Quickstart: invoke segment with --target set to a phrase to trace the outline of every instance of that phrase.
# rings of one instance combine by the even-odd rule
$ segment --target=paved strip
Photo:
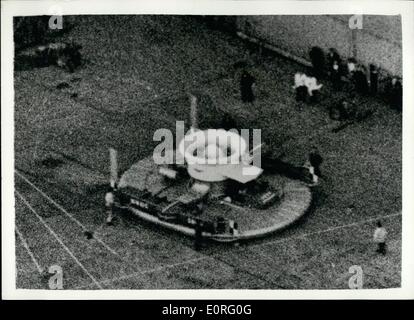
[[[131,278],[142,275],[149,274],[167,269],[170,269],[179,266],[190,264],[204,260],[210,259],[214,259],[214,257],[205,255],[205,256],[193,259],[178,263],[167,265],[162,266],[160,267],[142,271],[132,273],[124,276],[116,277],[98,282],[102,285],[109,284],[115,281],[128,279]],[[80,289],[88,287],[88,285],[84,285],[86,286],[81,286],[74,289]]]
[[[35,257],[33,253],[30,249],[27,243],[27,242],[20,231],[19,230],[17,226],[15,226],[15,231],[19,237],[22,244],[28,253],[30,257],[37,269],[40,275],[41,273],[42,275],[43,270],[38,262]]]
[[[317,234],[321,234],[341,229],[360,225],[381,219],[385,219],[401,215],[401,213],[397,213],[384,216],[373,218],[358,222],[329,228],[320,231],[303,234],[295,237],[286,238],[268,242],[261,244],[249,246],[249,248],[263,246],[276,243],[290,240],[294,240]],[[133,273],[123,276],[105,280],[101,281],[100,284],[109,284],[115,281],[127,279],[146,274],[150,274],[156,272],[184,265],[189,264],[203,260],[211,259],[215,259],[218,257],[215,255],[208,256],[206,255],[199,258],[193,259],[179,263],[164,266],[157,268],[142,271]],[[81,289],[87,287],[87,285],[78,287],[75,289]],[[225,261],[221,261],[228,265],[230,264]],[[269,257],[266,255],[261,255],[265,258]],[[256,277],[258,275],[251,274]]]
[[[78,265],[89,277],[93,282],[99,289],[103,289],[103,288],[100,284],[90,273],[71,251],[62,241],[59,237],[50,227],[44,220],[32,207],[24,197],[16,190],[15,191],[15,192],[29,209],[34,213],[39,220],[48,230],[55,238],[63,248],[72,258]]]
[[[314,232],[307,233],[292,237],[283,239],[277,239],[277,240],[250,246],[248,247],[258,247],[290,240],[300,239],[309,236],[326,233],[345,228],[352,227],[375,221],[381,219],[385,219],[401,215],[401,212],[397,213],[379,217],[377,217],[344,225],[336,226],[331,227],[326,229]],[[110,283],[114,281],[126,279],[141,275],[148,274],[166,269],[173,268],[177,266],[189,264],[198,261],[208,259],[215,259],[214,255],[212,256],[206,256],[190,260],[180,263],[173,264],[159,267],[153,269],[140,271],[123,276],[105,280],[98,282],[100,284],[105,284]],[[29,184],[52,203],[67,215],[71,217],[74,221],[84,229],[86,229],[80,222],[65,210],[58,204],[54,200],[49,197],[26,178],[21,175],[22,174],[15,172],[19,175]],[[88,287],[88,285],[77,287],[77,289]]]
[[[46,194],[30,181],[23,175],[16,170],[14,172],[28,184],[37,191],[57,208],[67,216],[79,226],[81,227],[83,231],[89,231],[89,229],[87,228],[78,220],[71,214],[55,201]],[[107,250],[118,257],[120,257],[118,253],[113,249],[106,244],[103,240],[96,236],[94,236],[94,239],[107,249]]]

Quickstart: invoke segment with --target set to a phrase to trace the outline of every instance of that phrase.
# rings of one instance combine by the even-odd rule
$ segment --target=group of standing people
[[[345,88],[349,91],[354,91],[359,94],[366,95],[370,93],[375,94],[378,90],[378,71],[374,64],[370,64],[370,80],[368,80],[368,75],[367,68],[362,64],[358,63],[355,58],[349,58],[345,63],[334,48],[330,48],[327,55],[327,72],[332,82],[334,90],[341,90],[345,84],[350,84],[352,88]]]
[[[294,77],[294,87],[296,91],[296,100],[304,102],[313,102],[317,100],[320,90],[323,85],[317,82],[323,78],[327,78],[331,80],[333,89],[336,91],[344,90],[351,94],[355,93],[363,95],[376,95],[381,91],[379,84],[383,81],[387,80],[386,85],[382,87],[386,98],[392,107],[398,110],[402,111],[402,81],[400,77],[390,77],[380,80],[379,69],[375,64],[369,64],[369,69],[352,57],[347,59],[343,59],[335,48],[330,48],[326,55],[320,47],[312,47],[309,54],[312,63],[311,76],[301,72],[297,72]],[[254,90],[256,85],[256,80],[254,76],[245,69],[240,76],[240,85],[241,101],[244,103],[253,103],[255,100]]]
[[[384,81],[387,83],[383,88],[383,92],[388,103],[394,108],[400,111],[402,110],[402,82],[401,78],[396,76],[380,79],[380,75],[378,67],[371,63],[368,68],[367,68],[352,57],[344,61],[340,56],[336,49],[330,48],[326,56],[326,66],[327,74],[332,82],[334,90],[339,90],[343,89],[363,95],[377,95],[380,91],[380,82]],[[325,65],[322,63],[323,57],[312,61],[314,70],[318,68],[325,71]],[[318,72],[323,75],[325,72]],[[323,51],[319,53],[323,56]]]
[[[344,61],[335,48],[329,48],[326,58],[322,49],[316,50],[314,46],[311,51],[310,55],[313,67],[313,71],[323,77],[328,76],[332,83],[334,90],[341,90],[345,84],[350,84],[351,88],[347,87],[346,89],[350,91],[355,91],[361,94],[367,94],[370,92],[376,92],[378,88],[378,73],[377,69],[374,65],[370,65],[370,71],[371,81],[368,81],[367,70],[365,66],[357,62],[355,58],[352,57]]]
[[[331,81],[334,90],[339,91],[347,84],[345,90],[354,92],[365,95],[371,92],[377,92],[378,88],[378,71],[374,65],[370,66],[371,83],[368,81],[366,68],[364,65],[357,63],[356,59],[350,57],[345,63],[335,48],[330,48],[326,55],[320,47],[313,47],[310,51],[309,55],[312,63],[311,76],[307,76],[306,74],[299,72],[295,74],[294,82],[294,87],[296,91],[296,101],[315,101],[315,93],[318,93],[322,85],[317,83],[319,79],[328,77]]]

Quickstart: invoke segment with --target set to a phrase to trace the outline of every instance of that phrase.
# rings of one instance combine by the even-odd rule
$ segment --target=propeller
[[[110,186],[115,189],[118,181],[118,167],[117,156],[117,152],[115,149],[111,148],[109,148],[110,162]]]

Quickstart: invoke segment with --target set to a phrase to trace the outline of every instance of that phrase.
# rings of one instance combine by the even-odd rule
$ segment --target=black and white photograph
[[[120,290],[185,290],[190,297],[213,290],[265,294],[314,290],[334,290],[352,295],[383,288],[403,295],[406,285],[412,285],[412,268],[404,283],[404,258],[412,266],[412,249],[403,250],[413,238],[407,183],[413,149],[404,144],[414,136],[409,120],[413,95],[412,31],[413,3],[396,1],[368,5],[363,1],[286,1],[284,6],[272,1],[200,1],[200,8],[183,1],[180,11],[162,2],[155,4],[102,1],[102,7],[62,1],[40,2],[36,9],[31,0],[2,2],[2,223],[9,237],[3,236],[3,263],[15,275],[8,280],[16,297],[19,292],[62,292],[98,292]]]

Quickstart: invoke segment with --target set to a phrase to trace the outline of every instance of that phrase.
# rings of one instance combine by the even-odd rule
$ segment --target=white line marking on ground
[[[79,266],[91,279],[94,283],[99,289],[103,289],[103,288],[95,278],[89,272],[84,266],[76,257],[71,251],[62,241],[59,237],[50,227],[43,219],[31,206],[25,198],[16,190],[15,191],[15,192],[21,199],[25,204],[36,216],[39,220],[48,230],[55,238],[64,249],[73,259]]]
[[[399,213],[382,216],[373,218],[344,225],[336,226],[332,227],[319,231],[307,233],[296,236],[285,238],[254,245],[249,246],[249,248],[263,246],[291,240],[295,240],[303,238],[309,236],[331,232],[337,230],[360,225],[379,220],[399,216],[403,213],[400,212]],[[210,259],[215,259],[214,255],[210,256],[205,256],[198,258],[179,263],[164,266],[148,270],[140,271],[123,276],[105,280],[99,282],[99,284],[103,284],[110,283],[114,281],[126,279],[141,275],[148,274],[166,269],[173,268],[177,266],[184,265],[203,260]],[[67,215],[85,230],[88,230],[80,222],[53,200],[21,174],[15,170],[17,174],[58,208]],[[116,252],[109,248],[105,243],[101,242],[107,248],[116,255],[119,256]],[[75,288],[79,289],[87,287],[88,285]]]
[[[38,262],[35,257],[33,253],[30,249],[25,239],[22,234],[19,230],[17,226],[15,226],[15,231],[19,237],[22,243],[22,244],[28,253],[30,257],[37,269],[40,275],[41,273],[42,275],[43,270]]]
[[[57,203],[36,186],[24,176],[16,170],[15,169],[15,173],[20,177],[27,183],[37,191],[50,202],[67,216],[73,221],[81,227],[83,231],[89,231],[84,225],[71,214],[60,205]],[[107,249],[109,251],[113,254],[119,257],[120,257],[118,253],[113,249],[107,245],[104,241],[99,238],[95,236],[94,235],[94,239]]]
[[[115,281],[124,280],[138,276],[142,275],[149,274],[167,269],[173,268],[179,266],[185,265],[204,260],[210,259],[214,259],[214,257],[212,256],[204,256],[197,258],[188,260],[183,262],[168,265],[160,266],[160,267],[142,271],[135,272],[124,276],[116,277],[98,282],[103,285],[109,284]],[[84,285],[76,288],[74,289],[80,289],[88,287],[88,285]]]
[[[249,248],[254,247],[267,246],[265,245],[273,244],[286,241],[298,239],[305,238],[309,236],[326,233],[334,231],[341,229],[352,227],[365,224],[371,222],[375,221],[389,218],[397,216],[399,216],[403,213],[400,212],[398,213],[393,214],[367,219],[368,220],[357,221],[357,222],[344,225],[336,226],[328,228],[323,230],[307,233],[306,233],[296,236],[289,237],[263,243],[253,245],[249,246]]]
[[[401,213],[398,213],[369,219],[345,225],[338,226],[329,228],[319,231],[304,234],[292,237],[277,240],[255,245],[248,246],[248,248],[254,247],[258,247],[285,241],[294,240],[317,234],[325,233],[345,228],[359,225],[382,219],[385,219],[401,215]],[[205,256],[194,259],[189,260],[179,263],[163,266],[156,268],[132,273],[127,275],[101,281],[100,280],[100,284],[109,284],[115,281],[124,280],[138,276],[164,270],[165,269],[173,268],[179,266],[189,264],[200,261],[210,259],[214,259],[217,257],[214,255],[209,256],[205,255]],[[80,289],[88,287],[88,285],[84,285],[76,288],[76,289]],[[227,262],[221,261],[225,263]],[[264,257],[268,258],[267,256]]]

